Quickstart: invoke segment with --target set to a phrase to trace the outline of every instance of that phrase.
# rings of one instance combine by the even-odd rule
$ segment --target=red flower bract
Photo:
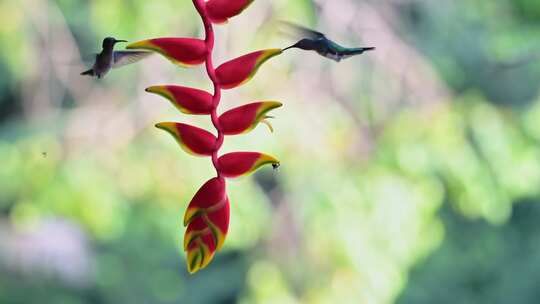
[[[212,110],[212,95],[205,91],[181,86],[166,85],[164,86],[153,86],[146,89],[147,92],[154,93],[164,97],[171,101],[180,111],[187,114],[200,115],[210,115]]]
[[[158,124],[155,126],[170,133],[177,141],[184,150],[189,153],[198,156],[212,156],[216,149],[216,137],[206,130],[185,124],[181,123],[166,122]]]
[[[219,165],[219,171],[222,176],[229,178],[234,178],[249,174],[256,170],[262,166],[268,164],[275,165],[279,165],[279,161],[271,156],[260,153],[254,152],[234,152],[221,156],[218,161]]]
[[[250,131],[257,126],[257,124],[269,117],[265,115],[270,111],[283,105],[278,102],[272,102],[261,102],[253,103],[232,109],[221,115],[219,119],[222,130],[225,135],[235,135],[245,133]]]
[[[223,64],[216,69],[216,75],[221,86],[225,89],[232,89],[245,83],[251,79],[256,73],[261,65],[273,57],[282,53],[282,49],[270,49],[255,52],[239,57]]]
[[[229,18],[233,17],[238,15],[250,5],[254,0],[211,0],[206,3],[206,10],[209,18],[215,23],[222,23],[227,22]]]
[[[128,49],[144,49],[157,52],[163,55],[174,63],[186,66],[200,65],[206,61],[207,49],[205,42],[203,40],[190,38],[157,38],[155,39],[149,39],[133,43],[127,46]]]

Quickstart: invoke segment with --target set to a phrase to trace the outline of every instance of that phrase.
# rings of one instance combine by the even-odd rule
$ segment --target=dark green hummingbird
[[[338,62],[342,60],[353,56],[362,54],[367,51],[375,50],[375,47],[346,48],[340,45],[327,38],[323,33],[294,24],[285,21],[286,25],[294,30],[297,34],[303,38],[295,44],[282,50],[284,51],[293,48],[298,48],[298,49],[314,51],[320,55]]]
[[[103,40],[101,53],[97,54],[95,58],[95,61],[91,69],[81,73],[81,75],[86,75],[94,77],[101,78],[107,74],[112,68],[117,68],[140,61],[153,53],[146,51],[115,51],[114,48],[117,43],[122,42],[128,42],[125,40],[118,40],[112,37],[108,37]]]

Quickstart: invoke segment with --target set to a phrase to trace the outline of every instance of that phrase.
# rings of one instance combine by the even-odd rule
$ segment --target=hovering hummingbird
[[[117,43],[122,42],[128,42],[125,40],[118,40],[112,37],[108,37],[103,40],[102,47],[103,48],[102,52],[96,55],[94,64],[91,69],[81,73],[81,75],[95,76],[99,79],[106,75],[112,68],[117,68],[140,61],[153,53],[146,51],[115,51],[114,48]]]
[[[311,50],[316,52],[322,56],[339,62],[342,60],[353,56],[362,54],[367,51],[375,50],[375,47],[348,48],[339,45],[326,37],[323,33],[316,31],[294,24],[285,21],[284,23],[295,30],[303,38],[295,44],[282,50],[284,51],[292,48],[296,48],[304,50]]]

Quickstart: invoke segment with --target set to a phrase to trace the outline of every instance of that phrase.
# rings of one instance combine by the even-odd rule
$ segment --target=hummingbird
[[[287,22],[284,23],[295,30],[303,38],[295,44],[282,50],[284,51],[293,48],[298,48],[298,49],[315,51],[320,55],[338,62],[342,60],[353,56],[362,54],[367,51],[375,50],[375,47],[368,47],[350,48],[344,47],[327,38],[323,33],[294,24]]]
[[[153,53],[146,51],[115,51],[114,48],[117,43],[124,42],[128,42],[125,40],[118,40],[112,37],[108,37],[103,40],[102,46],[103,50],[98,54],[96,55],[94,64],[91,69],[88,70],[81,73],[81,75],[95,76],[99,79],[106,75],[112,68],[117,68],[140,61]]]

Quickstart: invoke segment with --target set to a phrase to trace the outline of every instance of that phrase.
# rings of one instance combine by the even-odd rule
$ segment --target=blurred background
[[[79,76],[107,35],[132,41],[165,36],[201,36],[201,22],[190,1],[68,0],[4,0],[0,1],[0,281],[0,303],[508,303],[540,303],[540,38],[540,1],[529,0],[470,1],[466,0],[410,0],[256,1],[244,14],[217,28],[216,63],[262,48],[286,47],[295,41],[280,30],[283,19],[318,29],[345,46],[377,46],[377,51],[336,63],[313,54],[293,50],[268,62],[250,83],[223,96],[222,111],[255,100],[281,100],[285,106],[275,112],[273,135],[262,125],[249,135],[227,138],[223,152],[242,150],[267,152],[283,161],[279,172],[267,167],[253,176],[228,183],[232,207],[231,227],[225,247],[206,270],[188,276],[181,244],[184,230],[181,222],[186,205],[202,183],[214,175],[210,161],[185,155],[170,136],[152,126],[157,122],[173,120],[211,128],[208,118],[181,115],[165,99],[144,93],[146,87],[159,84],[175,84],[211,89],[202,67],[187,70],[172,65],[160,56],[114,71],[100,81]]]

